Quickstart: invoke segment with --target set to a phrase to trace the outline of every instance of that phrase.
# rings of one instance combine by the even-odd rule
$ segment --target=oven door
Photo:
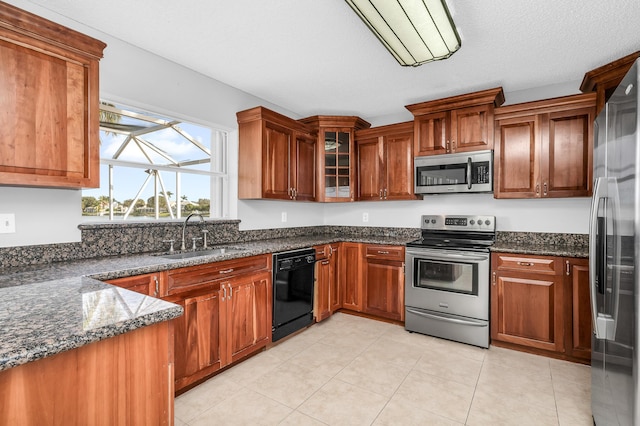
[[[418,248],[408,248],[406,252],[406,275],[405,302],[406,306],[484,320],[489,320],[489,271],[490,261],[488,252]]]

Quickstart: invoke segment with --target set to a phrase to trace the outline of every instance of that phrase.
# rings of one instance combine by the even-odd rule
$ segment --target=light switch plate
[[[281,222],[287,222],[287,212],[282,212],[281,215]]]
[[[0,233],[14,233],[16,232],[15,227],[15,214],[0,214]]]
[[[366,212],[364,212],[362,216],[362,221],[364,222],[368,222],[369,220],[369,214]]]

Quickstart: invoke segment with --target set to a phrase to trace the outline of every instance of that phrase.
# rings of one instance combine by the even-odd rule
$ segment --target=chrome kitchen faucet
[[[186,249],[185,242],[185,232],[187,223],[191,217],[195,216],[199,217],[201,222],[205,221],[204,217],[200,214],[196,213],[190,213],[186,218],[183,225],[182,233],[182,237],[181,250],[185,250]],[[195,251],[195,239],[194,241],[194,245],[193,247]]]

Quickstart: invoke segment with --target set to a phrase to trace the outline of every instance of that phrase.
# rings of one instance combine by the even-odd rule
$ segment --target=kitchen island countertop
[[[154,254],[127,255],[0,269],[0,336],[0,371],[137,329],[145,326],[179,317],[184,312],[180,306],[101,282],[106,280],[268,253],[272,253],[343,241],[377,244],[402,245],[414,239],[405,237],[355,237],[328,235],[313,235],[300,237],[250,241],[224,245],[238,250],[221,254],[200,256],[184,259],[170,259]]]

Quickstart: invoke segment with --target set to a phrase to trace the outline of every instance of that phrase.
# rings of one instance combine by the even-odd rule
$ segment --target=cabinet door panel
[[[591,191],[592,161],[592,146],[593,109],[584,109],[565,112],[551,113],[545,125],[547,129],[543,129],[543,146],[549,151],[541,158],[547,158],[549,163],[542,161],[543,176],[548,176],[548,180],[543,178],[543,196],[556,197],[579,196],[589,196]]]
[[[493,148],[493,109],[491,105],[481,105],[472,107],[451,110],[451,150],[455,152],[460,152],[473,151]]]
[[[316,263],[316,276],[314,300],[314,313],[315,321],[319,322],[329,317],[330,313],[329,301],[329,297],[331,281],[331,263],[329,259],[324,259]]]
[[[381,147],[378,138],[371,138],[357,141],[358,165],[358,200],[380,200],[382,187],[381,177],[382,173],[381,167],[382,163],[381,154]]]
[[[189,377],[197,373],[204,373],[192,380],[194,381],[220,368],[221,364],[220,343],[220,303],[219,292],[184,299],[182,302],[176,301],[184,307],[184,315],[175,320],[175,371],[176,389],[183,387],[183,382],[189,383]]]
[[[535,115],[522,118],[498,121],[496,134],[495,159],[495,189],[495,198],[534,198],[539,196],[539,187],[537,188],[539,177],[539,171],[537,166],[540,156],[540,148],[537,134],[539,130],[538,119]]]
[[[416,136],[414,151],[416,156],[420,156],[437,154],[441,154],[447,152],[447,144],[450,138],[448,124],[449,116],[449,112],[440,112],[416,117],[415,124],[415,128],[414,132]]]
[[[268,198],[289,199],[291,186],[290,175],[291,133],[286,130],[271,126],[267,122],[264,152],[263,159],[264,163],[263,176],[263,197]]]
[[[312,201],[316,199],[316,178],[315,174],[316,156],[316,141],[310,136],[296,136],[296,142],[295,157],[291,162],[295,175],[293,187],[296,189],[296,199],[301,200]]]
[[[343,243],[341,247],[341,253],[339,265],[340,267],[340,282],[343,292],[343,308],[358,311],[362,311],[362,245],[357,243]]]
[[[403,134],[399,135],[391,135],[384,138],[384,183],[383,187],[387,190],[385,199],[414,199],[413,190],[414,185],[413,178],[413,138],[412,134]]]
[[[232,288],[226,301],[227,307],[227,340],[229,355],[228,363],[234,362],[265,346],[270,341],[271,331],[271,310],[270,273],[262,273],[256,275],[240,277],[227,284],[227,289]]]
[[[543,277],[538,278],[534,275],[515,275],[498,273],[496,282],[497,288],[492,293],[492,309],[491,328],[492,339],[543,349],[559,352],[564,350],[563,296],[561,278]]]
[[[329,290],[330,302],[330,312],[332,313],[341,308],[342,308],[342,296],[339,270],[341,261],[340,256],[341,250],[338,244],[331,245],[330,270],[330,286]]]
[[[571,313],[567,319],[567,325],[566,329],[570,332],[567,337],[567,354],[571,356],[585,360],[590,362],[591,356],[592,316],[591,312],[589,286],[589,268],[587,259],[570,259],[565,261],[568,272],[566,289],[569,295],[566,305],[570,308],[565,309],[566,313]]]
[[[401,320],[404,312],[404,302],[403,298],[404,290],[404,280],[403,263],[378,259],[368,258],[366,261],[366,269],[364,275],[365,280],[364,285],[364,302],[363,311],[367,313],[396,320]]]

